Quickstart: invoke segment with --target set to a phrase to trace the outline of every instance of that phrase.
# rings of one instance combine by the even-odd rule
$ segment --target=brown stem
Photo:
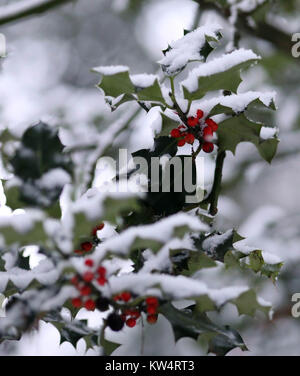
[[[211,192],[209,196],[206,201],[210,204],[209,213],[209,214],[214,216],[217,214],[218,210],[218,203],[219,197],[221,190],[223,171],[224,161],[226,156],[226,152],[224,151],[219,151],[217,156],[213,187]]]

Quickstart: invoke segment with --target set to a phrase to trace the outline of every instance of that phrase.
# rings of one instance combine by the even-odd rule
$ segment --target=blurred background
[[[89,70],[98,65],[129,65],[132,73],[156,73],[159,67],[155,62],[162,57],[161,51],[167,47],[168,43],[182,36],[184,29],[189,29],[215,20],[222,25],[224,38],[221,47],[224,51],[233,33],[232,25],[218,11],[204,1],[180,0],[77,0],[35,16],[10,22],[1,22],[8,6],[15,6],[27,0],[0,0],[0,30],[7,38],[7,56],[2,63],[2,70],[0,74],[0,128],[8,128],[17,135],[22,134],[26,128],[41,119],[61,127],[60,137],[67,146],[74,147],[95,142],[94,134],[107,130],[110,123],[124,119],[125,125],[112,138],[108,153],[113,155],[120,146],[135,151],[151,144],[151,118],[146,116],[131,105],[125,105],[111,115],[96,86],[98,77]],[[273,0],[267,10],[255,15],[258,27],[256,34],[245,25],[241,25],[240,47],[250,48],[263,57],[261,64],[244,73],[245,81],[240,90],[276,91],[278,111],[271,115],[261,114],[268,125],[278,127],[281,141],[278,154],[271,166],[260,160],[254,147],[248,144],[240,144],[235,158],[230,154],[226,161],[223,193],[220,205],[219,226],[225,230],[233,226],[237,228],[240,234],[249,239],[249,244],[279,256],[284,263],[284,268],[276,286],[266,279],[260,287],[261,295],[274,304],[275,313],[272,321],[258,319],[241,321],[237,318],[233,319],[228,308],[222,314],[239,326],[250,353],[231,352],[236,355],[300,355],[300,320],[291,317],[291,296],[300,290],[300,173],[300,59],[292,58],[291,47],[292,34],[300,31],[300,1]],[[26,336],[20,343],[9,342],[0,346],[0,354],[21,355],[84,355],[84,343],[78,343],[77,352],[69,343],[59,344],[59,334],[52,325],[41,323],[40,331]],[[207,157],[206,170],[206,182],[208,186],[212,179],[213,165],[212,157]],[[82,312],[83,316],[89,318],[91,324],[100,318]]]

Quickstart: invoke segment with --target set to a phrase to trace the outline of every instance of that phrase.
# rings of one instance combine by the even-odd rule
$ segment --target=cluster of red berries
[[[148,297],[145,302],[146,302],[147,319],[148,323],[153,324],[154,324],[157,322],[158,316],[157,312],[159,304],[158,299],[155,297]]]
[[[86,241],[80,244],[80,249],[76,249],[74,252],[79,255],[83,255],[90,252],[93,249],[94,245],[92,241]],[[104,227],[105,226],[103,222],[92,229],[91,234],[95,240],[97,237],[97,232],[102,230]]]
[[[135,327],[139,318],[141,317],[141,312],[147,313],[147,321],[151,324],[156,324],[158,317],[158,309],[159,303],[157,297],[150,297],[146,298],[145,302],[140,304],[136,307],[128,307],[128,304],[133,297],[131,293],[127,291],[125,291],[115,296],[110,301],[107,297],[99,296],[99,291],[94,291],[92,283],[96,281],[100,286],[104,286],[107,282],[106,274],[107,272],[103,266],[98,266],[95,270],[94,266],[94,262],[91,258],[85,259],[85,264],[88,269],[81,275],[75,275],[71,280],[71,282],[79,292],[79,296],[72,299],[71,303],[75,308],[79,309],[83,307],[90,311],[94,311],[96,308],[103,312],[107,311],[110,306],[114,306],[119,302],[124,302],[124,308],[118,305],[117,310],[122,313],[113,312],[109,315],[106,320],[107,325],[114,331],[119,331],[126,325],[131,328]],[[94,240],[81,243],[80,249],[74,251],[76,254],[83,255],[91,251],[97,242],[97,232],[100,231],[104,228],[104,224],[102,222],[101,224],[92,229],[91,236],[93,236]],[[94,297],[98,294],[98,298]]]
[[[143,310],[147,313],[147,319],[148,323],[153,324],[157,323],[158,316],[157,312],[159,304],[157,297],[149,297],[145,299],[145,303],[137,307],[123,310],[121,315],[121,319],[125,322],[128,327],[132,328],[136,326],[137,321],[140,317]],[[130,300],[132,295],[128,292],[123,292],[123,293],[114,297],[116,301],[122,300],[127,304]]]
[[[76,287],[80,294],[80,296],[76,298],[72,299],[72,305],[76,308],[80,308],[84,307],[90,311],[94,311],[97,305],[95,300],[91,298],[93,291],[92,287],[91,282],[95,280],[100,286],[104,286],[107,282],[106,275],[106,270],[103,266],[99,266],[95,272],[88,270],[80,277],[76,275],[71,279],[71,283]],[[88,259],[85,261],[85,265],[90,268],[94,268],[94,263],[92,259]]]
[[[195,117],[188,117],[186,125],[181,125],[177,128],[175,128],[170,132],[171,137],[177,139],[177,145],[180,147],[184,146],[187,143],[192,145],[196,139],[203,141],[202,150],[207,153],[211,153],[214,149],[214,145],[211,141],[213,137],[214,132],[217,132],[218,128],[218,124],[213,120],[209,118],[203,120],[204,113],[202,110],[198,109]]]

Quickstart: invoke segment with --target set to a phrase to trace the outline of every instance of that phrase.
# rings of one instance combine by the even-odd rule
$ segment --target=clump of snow
[[[201,108],[204,112],[205,116],[209,114],[212,109],[218,104],[232,109],[236,113],[245,111],[250,104],[258,98],[265,106],[269,107],[274,100],[275,100],[276,92],[267,92],[263,93],[254,91],[248,91],[250,92],[233,94],[229,96],[220,96],[211,98],[207,100],[193,101],[190,109],[189,116],[195,116],[197,109]]]
[[[260,59],[260,57],[250,50],[240,49],[234,51],[230,54],[226,54],[209,62],[202,64],[198,67],[192,70],[184,81],[181,82],[181,86],[186,88],[191,92],[197,91],[198,86],[198,79],[201,77],[207,77],[216,74],[224,72],[234,67],[246,62],[251,61],[255,62],[255,61]]]
[[[219,308],[227,302],[235,299],[248,290],[248,287],[243,286],[239,287],[234,286],[217,289],[210,289],[203,282],[183,276],[173,276],[140,272],[136,274],[118,276],[112,276],[109,280],[111,291],[114,294],[124,290],[130,291],[138,295],[148,295],[151,288],[151,293],[154,292],[153,288],[159,286],[160,289],[157,289],[156,295],[160,297],[161,293],[170,298],[176,300],[199,297],[207,295]]]
[[[272,138],[278,133],[278,128],[264,127],[261,128],[260,137],[265,140]]]
[[[194,248],[190,237],[186,236],[183,240],[177,239],[173,239],[169,242],[164,245],[155,255],[148,255],[148,257],[144,264],[143,268],[140,270],[143,272],[148,272],[162,270],[162,271],[169,270],[172,266],[170,258],[170,250],[175,249],[187,249]]]
[[[3,214],[5,215],[0,215],[0,229],[3,228],[12,227],[17,233],[24,234],[32,230],[36,222],[41,222],[44,218],[44,213],[38,210],[31,209],[24,212],[15,212],[9,215]]]
[[[159,78],[158,77],[157,75],[149,74],[139,74],[135,75],[130,75],[130,79],[132,82],[134,86],[141,88],[145,88],[150,86],[154,84],[155,80]]]
[[[121,66],[101,66],[93,68],[93,71],[97,73],[99,73],[105,76],[115,75],[116,74],[125,72],[129,71],[129,67],[120,65]]]
[[[200,52],[206,41],[206,37],[217,39],[217,34],[221,29],[220,25],[212,23],[214,24],[207,24],[187,34],[182,38],[170,44],[171,49],[165,53],[165,56],[158,62],[162,67],[167,75],[171,76],[181,71],[186,65],[190,61],[203,60],[203,56],[201,56]]]
[[[72,205],[72,209],[71,209],[74,214],[79,213],[84,213],[87,219],[91,221],[97,220],[103,215],[105,215],[104,211],[104,207],[103,207],[105,200],[109,198],[119,200],[127,200],[136,198],[140,197],[136,193],[120,192],[116,192],[102,193],[98,188],[89,189],[89,190],[75,202]]]
[[[5,272],[0,272],[0,292],[4,291],[7,285],[8,281],[12,281],[16,287],[20,289],[24,289],[35,279],[39,282],[44,285],[51,285],[56,282],[59,277],[60,273],[59,269],[55,267],[53,263],[49,260],[42,260],[39,265],[35,268],[31,270],[26,270],[15,267]]]
[[[127,254],[135,240],[140,238],[154,241],[163,244],[170,240],[172,238],[174,238],[176,229],[183,226],[187,226],[192,231],[207,231],[208,229],[207,225],[203,223],[197,218],[184,213],[179,213],[159,221],[150,225],[143,225],[130,228],[124,231],[118,236],[116,236],[100,244],[96,249],[95,255],[97,260],[100,261],[105,256],[107,252],[113,252],[117,254]]]
[[[51,170],[43,175],[37,182],[38,185],[42,188],[49,189],[53,189],[57,187],[62,187],[66,184],[70,183],[71,181],[70,175],[63,169],[61,168],[57,168]]]
[[[209,237],[206,239],[204,241],[202,245],[203,249],[208,255],[213,256],[217,256],[215,253],[216,249],[223,244],[229,239],[233,236],[233,230],[231,229],[224,233],[225,234],[219,235],[217,234]]]

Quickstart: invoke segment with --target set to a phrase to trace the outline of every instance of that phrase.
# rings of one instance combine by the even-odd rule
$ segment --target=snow
[[[182,38],[170,44],[171,50],[165,53],[165,57],[160,60],[159,63],[163,68],[167,75],[171,76],[181,71],[189,61],[199,60],[203,60],[203,57],[199,53],[201,49],[204,45],[206,41],[206,37],[211,37],[217,39],[217,34],[221,28],[218,24],[213,23],[211,24],[207,24],[189,33]]]
[[[141,88],[145,88],[150,86],[154,84],[155,80],[159,78],[158,77],[157,75],[147,74],[138,74],[136,75],[130,75],[130,78],[134,86]]]
[[[194,298],[207,295],[219,308],[226,303],[235,299],[248,290],[248,287],[242,286],[234,286],[217,289],[210,289],[203,282],[190,278],[182,276],[174,276],[140,272],[135,274],[110,277],[109,282],[112,294],[118,293],[121,291],[127,290],[138,295],[153,295],[153,291],[157,290],[155,295],[160,296],[163,292],[163,295],[175,300]]]
[[[193,101],[191,108],[189,112],[189,116],[194,116],[199,108],[204,111],[206,117],[214,107],[219,104],[223,106],[231,108],[235,113],[241,112],[245,111],[249,104],[257,99],[258,99],[266,106],[270,106],[273,100],[275,100],[276,94],[275,92],[263,92],[250,91],[243,93],[233,94],[229,96],[219,96],[206,100]]]
[[[257,6],[262,4],[266,2],[266,0],[228,0],[228,2],[231,6],[232,9],[236,9],[241,10],[241,11],[246,13],[251,12],[257,8]]]
[[[162,271],[170,270],[171,266],[170,254],[170,250],[175,249],[188,249],[193,248],[192,242],[189,237],[188,240],[186,237],[182,240],[178,239],[174,239],[164,245],[156,254],[152,255],[146,260],[142,269],[140,270],[143,272],[148,272],[161,270]]]
[[[101,216],[105,214],[103,205],[106,199],[110,198],[113,199],[117,199],[126,200],[138,198],[138,195],[136,194],[124,192],[116,192],[102,193],[98,188],[92,188],[87,191],[84,195],[79,198],[76,202],[72,203],[72,207],[71,209],[74,214],[80,213],[84,213],[87,219],[91,221],[98,220]]]
[[[97,73],[99,73],[105,76],[107,76],[116,75],[116,74],[125,72],[129,71],[129,67],[120,65],[116,66],[101,66],[93,68],[93,71]]]
[[[60,273],[50,260],[42,260],[39,265],[35,268],[31,270],[25,270],[15,267],[5,272],[0,272],[0,292],[4,291],[9,280],[13,282],[17,288],[21,289],[25,289],[32,281],[36,279],[38,281],[42,284],[47,285],[51,285],[56,282],[59,277]]]
[[[265,140],[274,137],[278,132],[278,128],[264,127],[261,128],[260,137]]]
[[[181,82],[181,86],[186,88],[191,92],[197,91],[198,86],[198,79],[202,77],[207,77],[216,74],[220,73],[225,72],[238,65],[249,61],[261,59],[252,50],[239,49],[232,52],[232,53],[224,55],[213,60],[202,64],[198,67],[194,69],[189,73],[187,78]]]
[[[135,240],[140,238],[155,241],[162,244],[166,243],[169,240],[174,237],[174,233],[177,227],[187,226],[192,231],[207,231],[208,227],[197,218],[184,213],[180,213],[161,220],[151,225],[143,225],[130,228],[124,231],[118,236],[116,236],[104,242],[97,247],[95,253],[95,257],[98,261],[104,257],[107,252],[113,252],[116,254],[121,254],[126,255],[129,251]]]
[[[221,245],[225,243],[233,234],[233,230],[228,230],[228,231],[221,235],[216,234],[216,235],[211,236],[204,240],[203,244],[202,245],[204,251],[210,256],[216,256],[215,253],[216,248]]]
[[[43,211],[36,210],[30,209],[25,212],[19,213],[14,212],[13,214],[7,215],[0,215],[0,228],[12,227],[15,231],[21,234],[24,234],[32,230],[36,222],[43,221],[44,217]]]
[[[71,182],[71,178],[69,174],[64,170],[61,168],[57,168],[49,171],[42,176],[37,182],[37,183],[41,188],[50,189],[48,190],[53,189],[57,187],[62,187],[66,184],[67,184]]]

